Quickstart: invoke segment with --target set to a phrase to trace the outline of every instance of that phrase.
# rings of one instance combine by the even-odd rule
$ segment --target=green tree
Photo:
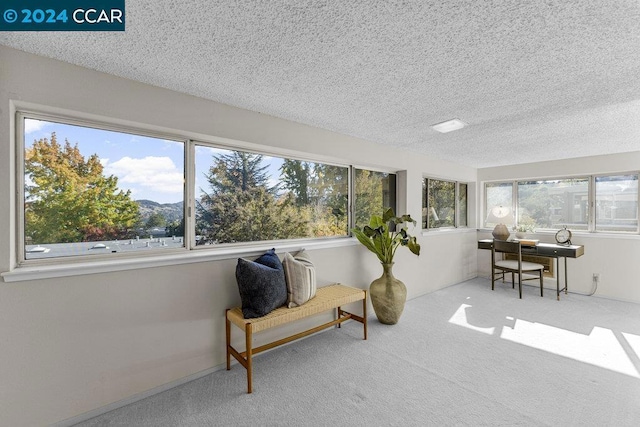
[[[163,227],[167,224],[167,220],[166,219],[162,214],[158,212],[155,212],[150,215],[145,224],[145,228],[150,229],[158,227]]]
[[[552,226],[550,215],[552,204],[555,200],[549,193],[549,187],[545,185],[534,185],[527,183],[528,184],[518,186],[518,202],[520,211],[518,221],[519,224],[528,224],[537,227],[548,228]]]
[[[285,159],[280,169],[283,187],[294,194],[296,206],[307,206],[310,202],[311,195],[309,191],[309,185],[313,171],[312,168],[313,163],[297,160]]]
[[[345,235],[347,231],[348,181],[348,168],[324,164],[286,159],[281,168],[281,180],[283,189],[287,190],[292,194],[301,215],[307,216],[311,227],[310,235],[317,237]]]
[[[321,223],[325,221],[330,221],[332,225],[330,229],[332,233],[328,235],[344,235],[348,233],[348,168],[344,167],[317,163],[319,164],[315,164],[314,177],[311,191],[313,199],[316,203],[318,208],[315,213],[313,220]]]
[[[427,228],[448,227],[455,226],[455,182],[445,181],[433,179],[428,179],[427,187],[428,195],[428,201],[429,207]]]
[[[166,226],[166,230],[167,236],[184,236],[185,222],[183,217],[182,219],[173,221]]]
[[[200,242],[223,243],[307,237],[308,233],[308,218],[296,208],[294,197],[290,194],[277,196],[277,186],[268,186],[267,166],[262,166],[262,156],[237,151],[230,154],[216,155],[207,177],[212,192],[202,192],[197,208],[197,234],[205,237]]]
[[[33,146],[25,150],[25,172],[27,184],[25,186],[25,236],[36,243],[53,243],[91,241],[129,237],[132,229],[138,221],[139,213],[137,203],[131,199],[129,190],[125,192],[117,188],[117,176],[103,176],[103,167],[96,153],[85,159],[76,145],[72,146],[66,139],[64,145],[59,144],[55,133],[52,133],[50,141],[46,138],[34,141]]]
[[[360,228],[368,225],[371,215],[381,212],[384,212],[392,206],[384,206],[384,190],[382,174],[366,170],[357,169],[355,176],[355,225]]]
[[[214,163],[207,178],[214,193],[219,194],[234,191],[246,191],[256,187],[264,187],[269,193],[276,194],[278,186],[268,187],[269,177],[267,172],[268,166],[262,166],[263,156],[239,151],[232,151],[231,154],[221,154],[214,156]]]

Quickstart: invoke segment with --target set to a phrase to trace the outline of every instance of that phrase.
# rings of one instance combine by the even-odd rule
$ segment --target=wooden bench
[[[240,307],[226,310],[225,316],[226,322],[226,354],[227,370],[231,369],[231,354],[235,357],[241,365],[246,368],[247,376],[248,393],[252,393],[252,359],[253,355],[306,336],[335,325],[339,327],[342,322],[352,319],[363,324],[364,334],[364,339],[367,340],[366,290],[346,286],[339,284],[335,284],[318,288],[315,297],[301,306],[293,308],[281,307],[262,317],[248,319],[244,318]],[[327,311],[336,308],[336,318],[331,321],[285,338],[266,344],[256,348],[252,348],[253,334]],[[231,322],[245,332],[246,351],[240,352],[231,345]],[[340,306],[362,300],[363,313],[362,317],[342,310]]]

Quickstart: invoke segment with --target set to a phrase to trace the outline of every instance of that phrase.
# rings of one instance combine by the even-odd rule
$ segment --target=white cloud
[[[30,119],[29,120],[28,118],[24,120],[24,130],[25,134],[29,134],[40,130],[49,123],[43,121]]]
[[[142,158],[136,158],[124,157],[112,163],[107,163],[104,171],[106,175],[114,175],[118,177],[118,183],[120,188],[130,188],[134,194],[138,195],[149,194],[144,198],[149,198],[154,201],[153,193],[174,194],[180,199],[182,199],[184,179],[182,171],[178,169],[172,160],[168,157],[159,157],[150,156]]]

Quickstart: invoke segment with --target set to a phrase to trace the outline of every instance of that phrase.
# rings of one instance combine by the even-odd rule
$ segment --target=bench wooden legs
[[[363,324],[364,336],[365,341],[367,337],[366,292],[363,302],[363,316],[359,316],[345,311],[338,307],[336,319],[310,329],[255,348],[252,347],[253,336],[252,323],[247,323],[245,327],[245,352],[238,352],[231,344],[231,323],[227,315],[228,309],[225,313],[226,347],[226,369],[231,370],[231,355],[247,370],[247,393],[252,393],[252,357],[256,354],[309,335],[335,325],[339,327],[341,323],[347,320],[352,319]]]
[[[363,300],[363,305],[362,309],[363,313],[362,317],[346,311],[342,310],[341,307],[337,307],[336,311],[337,313],[336,319],[341,319],[339,318],[345,317],[345,319],[350,318],[363,324],[364,340],[367,340],[367,308],[366,289],[365,292],[365,297]],[[339,329],[341,326],[341,322],[336,325]]]
[[[245,335],[246,343],[246,363],[245,367],[247,371],[247,393],[252,393],[252,326],[250,323],[246,325]]]
[[[231,354],[247,371],[247,385],[248,393],[252,393],[252,357],[254,352],[260,352],[258,351],[254,351],[252,347],[252,326],[250,323],[246,325],[245,332],[245,339],[246,351],[241,353],[231,346],[231,333],[230,322],[225,312],[226,334],[226,369],[231,370]]]
[[[230,370],[231,366],[230,365],[231,360],[230,359],[231,354],[229,350],[231,346],[230,345],[230,322],[228,318],[228,314],[229,309],[225,310],[225,320],[226,342],[226,370]]]

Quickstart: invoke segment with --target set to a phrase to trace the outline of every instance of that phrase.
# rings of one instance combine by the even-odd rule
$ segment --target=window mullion
[[[588,214],[588,232],[596,232],[596,195],[595,176],[590,174],[589,178],[588,201],[588,207],[589,205]]]
[[[188,140],[185,149],[185,198],[186,202],[184,208],[184,228],[185,247],[189,250],[193,249],[195,245],[195,171],[196,167],[195,162],[195,142],[192,140]]]
[[[348,235],[352,236],[351,230],[356,227],[355,221],[356,215],[355,208],[356,210],[356,198],[355,181],[356,183],[355,174],[355,167],[352,165],[349,166],[348,181],[348,219],[347,217],[348,225]]]
[[[460,224],[459,217],[460,217],[459,210],[459,184],[456,180],[454,190],[454,226],[455,228],[459,228]]]
[[[512,211],[514,215],[514,224],[512,224],[513,228],[518,226],[519,218],[519,212],[518,187],[518,183],[519,182],[515,181],[512,184]]]
[[[21,113],[16,113],[16,134],[20,140],[16,152],[16,178],[15,180],[17,188],[16,194],[18,199],[15,204],[17,223],[15,228],[16,232],[16,239],[17,261],[18,265],[23,264],[26,259],[25,250],[26,246],[25,237],[25,147],[26,143],[25,139],[24,124],[25,116]]]

